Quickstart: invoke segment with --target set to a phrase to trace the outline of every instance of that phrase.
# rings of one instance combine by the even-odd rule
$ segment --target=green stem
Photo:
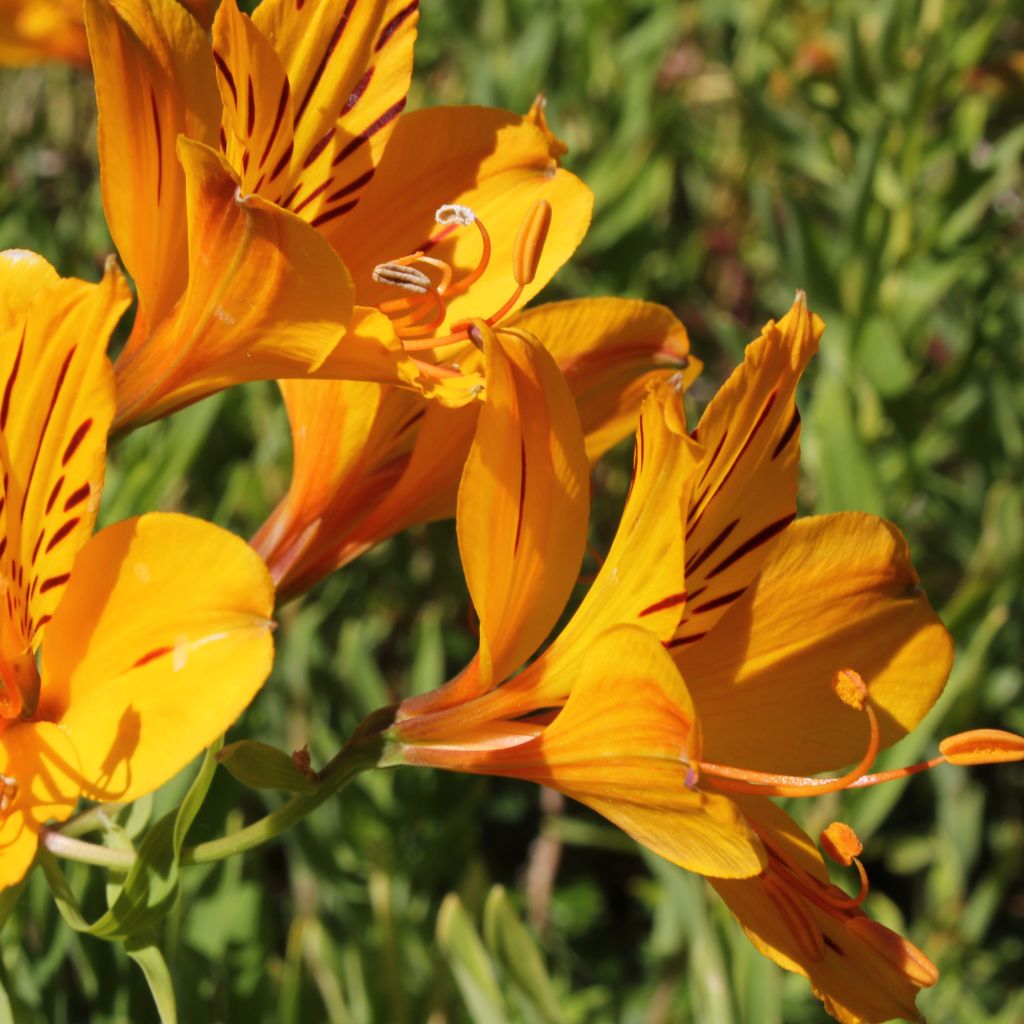
[[[126,805],[114,803],[96,805],[70,819],[59,827],[58,831],[63,835],[69,837],[80,837],[95,831],[105,830],[114,816]]]
[[[222,838],[201,843],[183,850],[180,859],[181,865],[211,863],[257,847],[282,833],[305,817],[359,774],[378,765],[385,743],[374,727],[377,716],[370,716],[344,747],[318,775],[318,784],[315,790],[293,795],[282,807],[250,825]]]
[[[137,856],[130,850],[119,850],[80,840],[56,831],[43,828],[41,832],[41,840],[46,849],[57,856],[97,866],[126,870],[132,866]]]

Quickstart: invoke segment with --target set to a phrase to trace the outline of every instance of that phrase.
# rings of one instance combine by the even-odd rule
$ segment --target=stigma
[[[485,315],[458,321],[450,325],[448,333],[438,335],[447,318],[450,300],[465,293],[480,279],[491,264],[492,246],[490,234],[480,217],[467,205],[445,204],[435,212],[435,221],[443,230],[430,241],[435,244],[462,230],[475,230],[479,238],[480,250],[476,265],[457,278],[451,265],[421,250],[375,266],[371,277],[376,283],[402,290],[407,295],[380,303],[379,308],[389,319],[406,352],[417,353],[468,340],[472,342],[473,321],[493,326],[507,316],[520,300],[524,289],[535,280],[551,224],[552,209],[548,200],[540,199],[531,206],[520,225],[513,246],[511,275],[515,284],[509,296],[498,308]]]

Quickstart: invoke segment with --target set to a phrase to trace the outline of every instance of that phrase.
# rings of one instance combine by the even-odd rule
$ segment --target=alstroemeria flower
[[[528,118],[482,108],[441,108],[404,115],[418,10],[416,1],[265,0],[250,19],[227,0],[215,15],[212,42],[172,0],[86,0],[100,119],[100,150],[104,203],[112,235],[139,289],[140,315],[118,364],[118,428],[147,421],[238,380],[279,377],[367,380],[417,388],[458,406],[479,394],[479,380],[435,363],[466,344],[461,318],[505,316],[535,294],[576,247],[590,219],[591,193],[557,164],[557,150],[538,113]],[[521,228],[533,239],[529,267],[517,255]],[[449,203],[451,223],[435,224],[435,212]],[[536,231],[537,211],[547,209],[546,231]]]
[[[43,259],[25,251],[0,253],[0,666],[0,887],[19,882],[34,858],[41,826],[68,818],[80,797],[102,801],[130,801],[158,787],[224,731],[256,693],[271,668],[273,590],[267,569],[246,544],[217,527],[182,515],[152,514],[118,523],[90,537],[102,486],[107,431],[114,414],[114,379],[104,346],[131,299],[126,284],[113,266],[99,285],[59,277]]]
[[[944,741],[942,757],[883,776],[868,774],[876,753],[914,727],[941,692],[953,657],[949,637],[920,590],[903,540],[891,523],[857,513],[794,520],[800,423],[793,398],[797,381],[817,346],[822,327],[800,298],[782,322],[769,323],[689,435],[673,384],[659,386],[642,407],[631,492],[606,561],[574,616],[543,653],[516,674],[552,629],[576,578],[586,526],[585,454],[564,385],[524,336],[485,335],[489,387],[458,497],[458,535],[469,591],[480,620],[480,652],[466,670],[440,690],[402,702],[390,731],[393,762],[521,778],[553,787],[597,810],[649,848],[683,867],[710,876],[761,950],[788,969],[807,974],[831,1013],[847,1023],[913,1016],[914,993],[936,978],[935,968],[914,946],[866,917],[861,907],[867,888],[851,899],[830,885],[819,854],[770,797],[815,795],[868,785],[937,764],[1020,759],[1024,744],[1012,735],[983,731]],[[854,767],[834,779],[806,776],[852,763]]]
[[[409,391],[356,382],[281,381],[291,424],[294,454],[290,490],[252,541],[271,569],[281,600],[297,595],[386,538],[413,525],[454,515],[459,481],[476,429],[479,403],[453,409]],[[523,329],[542,339],[569,384],[581,418],[588,460],[593,464],[615,443],[633,431],[646,386],[674,374],[685,387],[699,374],[700,362],[691,357],[686,329],[668,309],[641,301],[609,298],[559,302],[527,310],[508,320],[506,326]]]

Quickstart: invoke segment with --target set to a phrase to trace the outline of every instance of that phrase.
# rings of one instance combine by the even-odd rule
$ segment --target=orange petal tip
[[[940,975],[938,969],[922,951],[898,934],[876,921],[865,916],[856,916],[845,921],[847,930],[893,964],[905,977],[918,987],[929,987],[936,983]]]
[[[959,765],[970,765],[1012,762],[1024,760],[1024,737],[1007,731],[992,729],[979,729],[957,734],[946,738],[938,744],[940,751],[949,763]]]

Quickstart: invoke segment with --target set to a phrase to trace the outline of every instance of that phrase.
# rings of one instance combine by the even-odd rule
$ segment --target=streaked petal
[[[315,226],[327,229],[339,219],[347,225],[347,213],[360,201],[405,103],[411,75],[418,17],[418,0],[328,0],[304,6],[291,0],[263,0],[252,19],[275,48],[291,82],[294,117],[294,150],[277,192],[281,202]]]
[[[650,386],[680,372],[682,388],[688,387],[701,371],[701,362],[691,356],[687,330],[666,307],[634,299],[598,298],[555,302],[522,311],[507,322],[533,333],[554,357],[574,394],[586,438],[588,458],[594,463],[607,449],[636,430],[640,407]]]
[[[731,800],[687,785],[687,762],[700,754],[700,736],[693,705],[676,668],[658,640],[645,629],[623,625],[595,637],[579,669],[575,685],[563,709],[537,739],[468,757],[460,770],[525,778],[555,788],[596,810],[653,851],[689,870],[726,877],[745,877],[761,871],[764,859],[760,844]]]
[[[257,692],[270,670],[273,656],[270,616],[274,597],[269,575],[261,560],[243,541],[210,524],[178,514],[153,514],[115,524],[97,534],[80,552],[71,580],[51,623],[42,657],[43,695],[39,712],[64,727],[78,751],[84,781],[83,792],[92,799],[130,801],[162,784],[228,728]]]
[[[487,391],[459,488],[457,519],[459,546],[468,588],[480,621],[481,687],[485,689],[509,675],[537,649],[556,622],[575,583],[584,552],[589,508],[588,467],[577,413],[571,394],[551,356],[528,333],[506,329],[495,332],[483,329]]]
[[[780,323],[768,322],[759,338],[748,347],[743,361],[710,402],[693,436],[705,451],[686,515],[685,532],[688,600],[672,646],[677,649],[699,641],[752,582],[781,531],[795,516],[799,450],[799,419],[794,400],[797,381],[817,347],[823,328],[821,320],[809,312],[802,292]]]
[[[138,289],[140,307],[134,328],[134,339],[143,339],[168,315],[185,288],[189,270],[185,212],[186,181],[174,147],[179,133],[215,146],[221,115],[208,38],[199,24],[176,0],[85,0],[99,115],[98,140],[104,209],[109,228],[122,260]]]
[[[470,317],[487,317],[500,309],[516,288],[512,257],[516,233],[534,202],[546,198],[553,208],[551,226],[534,281],[525,287],[514,308],[519,308],[540,291],[577,247],[590,222],[593,195],[576,177],[559,168],[543,132],[529,120],[504,111],[475,107],[438,107],[401,116],[374,177],[357,208],[321,227],[351,270],[359,303],[376,306],[396,297],[393,289],[374,283],[371,276],[375,265],[421,250],[456,267],[456,279],[478,263],[482,242],[475,227],[440,228],[433,218],[440,205],[455,203],[470,206],[485,224],[491,238],[492,252],[488,268],[466,293],[451,298],[445,323],[435,333],[443,336],[454,321]]]
[[[8,725],[0,734],[0,785],[10,803],[6,812],[0,812],[0,890],[20,881],[32,863],[37,849],[39,827],[50,821],[64,821],[70,816],[79,798],[81,777],[75,748],[62,729],[49,722],[19,722]]]
[[[928,981],[930,965],[914,946],[871,920],[860,910],[827,913],[777,877],[774,884],[761,875],[746,880],[708,879],[732,911],[757,949],[782,967],[808,977],[824,1008],[842,1024],[876,1024],[896,1018],[914,1021],[921,1019],[915,1007],[916,994]],[[737,802],[757,825],[768,846],[782,852],[788,864],[805,873],[810,886],[824,890],[829,874],[812,842],[781,809],[764,799],[740,798]],[[816,947],[812,954],[807,937],[801,941],[795,933],[807,930]],[[788,913],[780,911],[780,899]],[[768,886],[775,886],[774,899]],[[802,926],[794,930],[790,921]]]
[[[190,268],[188,289],[172,315],[150,336],[124,351],[115,366],[118,392],[117,430],[150,421],[220,389],[243,381],[305,375],[338,345],[352,314],[350,281],[345,268],[327,244],[305,222],[255,196],[243,196],[220,156],[206,146],[181,138],[178,145],[187,176]],[[389,362],[378,341],[368,338],[365,345],[381,351],[380,364]]]
[[[94,285],[75,279],[60,280],[44,269],[43,260],[7,253],[0,256],[0,293],[9,312],[22,314],[0,334],[0,552],[0,563],[22,642],[38,646],[40,628],[48,622],[64,590],[77,551],[90,536],[102,489],[107,431],[114,412],[113,376],[105,352],[110,335],[130,301],[130,292],[115,264],[111,263],[102,282]]]
[[[883,744],[890,745],[915,726],[936,700],[947,678],[953,655],[950,637],[920,589],[905,540],[891,523],[859,512],[799,519],[784,530],[768,554],[757,581],[720,621],[706,640],[674,652],[706,727],[705,750],[709,761],[768,771],[803,774],[832,770],[857,761],[865,749],[867,730],[862,717],[844,706],[834,695],[830,683],[838,670],[851,667],[864,678],[880,720]]]

